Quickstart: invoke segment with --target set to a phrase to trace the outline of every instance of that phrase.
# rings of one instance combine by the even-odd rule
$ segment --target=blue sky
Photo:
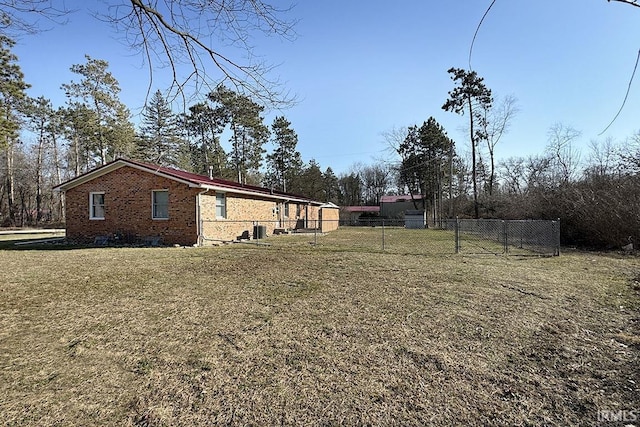
[[[345,172],[356,162],[368,164],[377,159],[392,160],[381,133],[396,127],[420,124],[432,115],[443,125],[462,154],[469,149],[463,129],[466,119],[440,109],[453,85],[446,70],[452,67],[468,68],[469,47],[477,26],[490,1],[470,0],[450,0],[444,1],[406,0],[393,3],[381,0],[323,1],[300,0],[288,16],[298,20],[295,41],[259,37],[255,42],[255,52],[277,66],[273,73],[300,101],[288,110],[270,112],[266,121],[284,113],[299,136],[299,148],[305,161],[315,158],[323,169],[329,166],[337,173]],[[621,115],[604,135],[597,137],[615,115],[622,103],[640,46],[640,8],[604,0],[497,0],[480,30],[473,50],[472,65],[496,96],[515,95],[520,112],[496,151],[498,158],[542,153],[547,142],[549,127],[558,122],[583,132],[577,146],[587,158],[589,140],[610,138],[622,142],[640,129],[640,70]],[[15,49],[27,81],[31,84],[30,95],[49,97],[57,107],[66,101],[59,85],[78,78],[68,70],[72,64],[85,63],[84,54],[107,60],[122,89],[121,99],[136,114],[145,100],[149,77],[141,58],[131,53],[107,24],[96,20],[90,13],[104,4],[98,0],[67,2],[68,7],[78,9],[64,26],[50,25],[52,29],[38,35],[21,37]],[[155,81],[163,81],[162,69],[156,73]]]

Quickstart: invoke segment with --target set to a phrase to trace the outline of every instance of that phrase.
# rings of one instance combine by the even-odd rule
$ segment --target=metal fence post
[[[383,219],[381,224],[382,228],[382,249],[384,252],[385,248],[385,226],[384,221]]]
[[[555,252],[554,256],[560,256],[560,218],[558,218],[557,221],[553,221],[553,230],[555,235],[556,245]]]
[[[314,246],[317,246],[317,242],[318,228],[318,222],[316,219],[314,230]]]
[[[456,215],[454,231],[455,239],[455,253],[459,255],[460,249],[460,229],[459,231],[460,225],[459,219]]]
[[[507,254],[508,254],[508,245],[509,247],[508,240],[508,221],[503,220],[503,235],[504,253]]]

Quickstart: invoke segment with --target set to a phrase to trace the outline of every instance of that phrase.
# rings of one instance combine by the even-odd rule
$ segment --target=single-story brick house
[[[165,244],[195,245],[234,240],[241,236],[247,237],[254,235],[257,224],[267,236],[277,230],[316,228],[323,232],[333,231],[338,228],[339,210],[337,206],[314,201],[301,196],[190,173],[176,169],[148,164],[126,159],[118,159],[112,162],[65,182],[57,187],[65,196],[66,232],[67,238],[74,241],[89,242],[103,236],[127,236],[138,240],[159,239]]]

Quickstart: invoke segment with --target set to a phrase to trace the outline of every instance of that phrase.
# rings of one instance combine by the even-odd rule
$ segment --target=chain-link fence
[[[456,253],[482,253],[524,255],[540,254],[556,256],[560,254],[560,221],[534,220],[499,220],[477,219],[448,220],[446,227],[455,231],[456,237]]]
[[[560,230],[559,221],[523,220],[519,221],[457,219],[440,221],[417,228],[404,220],[369,218],[365,221],[333,221],[311,220],[285,222],[279,221],[229,221],[225,220],[202,222],[202,244],[237,243],[270,246],[281,248],[312,247],[338,250],[373,251],[407,254],[491,254],[528,255],[560,255]]]

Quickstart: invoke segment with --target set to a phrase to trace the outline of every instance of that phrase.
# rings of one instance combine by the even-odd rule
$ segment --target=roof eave
[[[123,167],[127,166],[187,185],[191,188],[196,188],[230,193],[247,195],[275,200],[296,202],[321,206],[323,203],[291,195],[283,194],[271,194],[263,192],[249,190],[245,190],[235,187],[229,187],[222,185],[217,185],[193,180],[183,179],[174,175],[168,174],[160,170],[123,159],[117,159],[112,162],[70,180],[53,188],[59,191],[66,191]]]
[[[243,190],[236,188],[231,187],[219,186],[208,184],[200,184],[200,187],[209,190],[223,192],[228,193],[248,195],[269,199],[285,201],[296,202],[321,205],[322,203],[313,201],[308,199],[300,198],[293,196],[273,194],[269,194],[247,190]]]
[[[164,173],[159,170],[155,170],[152,168],[148,168],[128,161],[124,159],[118,159],[101,167],[72,179],[53,188],[60,191],[66,191],[82,184],[126,166],[150,173],[185,184],[191,187],[199,188],[201,185],[195,183],[181,178]]]

